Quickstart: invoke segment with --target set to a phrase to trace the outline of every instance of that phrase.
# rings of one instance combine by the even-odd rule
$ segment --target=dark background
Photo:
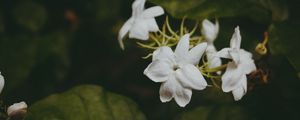
[[[159,99],[159,90],[160,84],[153,82],[143,75],[143,71],[151,61],[140,58],[147,55],[147,51],[137,47],[134,40],[124,39],[126,48],[123,52],[119,47],[117,40],[118,31],[122,25],[131,15],[131,6],[132,0],[0,0],[0,69],[2,74],[5,78],[5,88],[1,94],[1,98],[6,104],[10,104],[20,101],[25,101],[30,105],[39,100],[53,93],[62,92],[77,85],[86,84],[96,84],[101,86],[108,90],[124,95],[132,99],[137,103],[148,119],[153,120],[159,119],[163,120],[176,118],[182,112],[192,110],[200,106],[222,106],[222,110],[215,107],[211,115],[224,113],[228,109],[243,108],[249,119],[300,119],[300,82],[296,71],[285,56],[275,55],[270,54],[261,58],[256,55],[257,64],[264,69],[270,70],[269,81],[267,84],[257,84],[261,82],[255,82],[254,86],[240,102],[233,102],[231,94],[226,94],[210,88],[204,91],[194,91],[191,103],[184,108],[178,107],[174,101],[167,103],[161,103]],[[263,32],[267,30],[270,22],[257,22],[244,16],[240,16],[235,18],[223,18],[219,20],[221,25],[221,32],[216,44],[219,48],[227,46],[235,25],[240,25],[243,38],[242,46],[253,53],[255,46],[259,40],[263,39]],[[178,26],[181,20],[172,17],[172,22],[174,26]],[[158,18],[159,25],[163,25],[164,16]],[[154,4],[148,3],[147,6],[151,6]]]

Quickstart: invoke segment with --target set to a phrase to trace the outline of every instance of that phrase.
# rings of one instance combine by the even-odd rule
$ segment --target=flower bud
[[[19,103],[14,103],[14,104],[8,107],[7,112],[8,116],[12,118],[23,118],[27,112],[27,104],[23,101]]]

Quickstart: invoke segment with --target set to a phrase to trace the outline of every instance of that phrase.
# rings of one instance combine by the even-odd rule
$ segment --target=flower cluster
[[[127,20],[119,32],[119,38],[118,38],[121,48],[124,49],[123,40],[125,36],[129,33],[129,38],[132,38],[144,41],[145,42],[137,42],[138,46],[154,51],[144,58],[152,57],[152,61],[144,71],[144,74],[153,81],[162,83],[159,92],[161,102],[168,102],[174,99],[179,106],[184,107],[190,102],[192,94],[192,90],[202,90],[209,86],[207,80],[221,80],[221,89],[225,92],[232,92],[234,100],[240,100],[247,92],[247,75],[256,70],[256,67],[252,58],[252,54],[241,48],[241,37],[239,27],[236,27],[230,41],[230,47],[221,49],[219,52],[214,44],[219,32],[219,24],[218,20],[214,23],[206,19],[202,21],[201,36],[194,35],[197,28],[198,24],[190,31],[184,26],[184,18],[179,30],[175,31],[170,27],[168,17],[167,18],[161,30],[159,28],[155,20],[156,17],[164,14],[164,10],[158,5],[144,10],[145,0],[134,0],[132,7],[132,17]],[[231,61],[223,65],[221,58],[229,59]],[[175,48],[173,52],[172,48]]]

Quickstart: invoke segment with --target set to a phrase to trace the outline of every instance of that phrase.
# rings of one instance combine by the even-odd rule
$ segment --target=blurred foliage
[[[247,113],[244,108],[235,104],[225,104],[227,105],[211,106],[205,106],[199,107],[187,112],[182,113],[176,120],[249,120],[251,119]]]
[[[240,102],[234,102],[231,93],[223,93],[221,89],[209,88],[202,91],[193,91],[192,101],[184,108],[178,107],[174,101],[167,103],[161,103],[159,99],[159,84],[153,82],[143,75],[142,72],[150,61],[139,58],[145,55],[144,51],[139,48],[135,47],[134,41],[126,40],[126,50],[122,51],[119,47],[117,41],[117,33],[121,26],[131,15],[131,4],[133,0],[128,1],[120,0],[0,0],[0,69],[6,80],[6,85],[1,95],[5,103],[11,104],[23,100],[30,104],[29,113],[27,119],[38,119],[56,117],[62,119],[83,119],[97,117],[119,117],[131,119],[137,113],[145,119],[142,114],[137,108],[135,103],[125,97],[106,91],[107,90],[124,95],[133,99],[144,113],[147,119],[154,120],[191,120],[195,119],[211,120],[254,119],[259,120],[274,119],[288,119],[295,120],[299,119],[300,97],[297,93],[300,89],[300,66],[299,41],[299,15],[300,3],[296,0],[171,0],[148,0],[153,3],[162,6],[170,17],[172,26],[179,26],[181,17],[186,16],[191,20],[201,20],[205,18],[213,19],[217,18],[220,23],[220,33],[216,41],[216,45],[218,50],[229,45],[229,41],[233,32],[234,27],[240,26],[242,37],[242,48],[255,53],[254,49],[257,44],[263,40],[263,33],[268,30],[270,37],[268,47],[269,53],[265,56],[254,55],[258,68],[269,71],[268,80],[266,84],[254,84],[250,82],[260,83],[259,79],[249,80],[249,91]],[[103,87],[87,85],[71,88],[81,84],[97,84]],[[162,24],[162,17],[158,17],[158,24]],[[195,22],[187,22],[187,26],[192,26]],[[100,112],[107,113],[107,116],[100,116]],[[45,97],[56,92],[62,93]],[[151,7],[154,4],[146,4]],[[116,111],[116,115],[111,115]],[[116,109],[111,110],[105,108]],[[100,102],[105,101],[109,103]]]
[[[26,120],[52,120],[56,119],[61,120],[121,120],[146,120],[145,116],[139,111],[135,103],[131,100],[123,96],[119,95],[109,92],[98,86],[92,85],[83,85],[81,86],[75,87],[70,90],[60,94],[55,94],[48,97],[32,105],[28,112]]]
[[[191,0],[187,1],[179,0],[150,0],[153,2],[162,6],[173,16],[181,18],[185,16],[192,19],[201,20],[207,18],[216,18],[231,17],[244,16],[260,22],[266,22],[272,20],[277,21],[281,21],[286,19],[288,14],[286,8],[285,4],[284,6],[285,0],[242,0],[244,1],[236,0],[221,0],[223,1],[217,0]]]
[[[30,2],[26,1],[28,2],[21,2],[16,5],[13,11],[13,15],[16,22],[18,24],[27,29],[31,31],[36,32],[43,27],[43,26],[46,22],[47,17],[47,13],[44,7],[39,4],[38,4],[34,2]]]
[[[300,25],[299,20],[300,22],[300,17],[298,11],[300,6],[298,2],[293,2],[293,1],[289,3],[289,8],[290,12],[289,19],[283,22],[277,23],[272,24],[269,29],[271,36],[270,47],[272,51],[272,53],[277,54],[281,54],[286,55],[289,60],[293,66],[297,69],[298,72],[300,72],[300,55],[296,53],[298,52],[296,51],[300,51],[299,43],[300,38],[299,33],[300,29]]]

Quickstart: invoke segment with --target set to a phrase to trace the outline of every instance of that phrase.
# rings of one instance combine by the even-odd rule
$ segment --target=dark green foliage
[[[153,2],[162,6],[166,8],[166,9],[172,16],[179,17],[188,16],[186,17],[198,20],[209,18],[214,18],[233,17],[242,16],[250,18],[257,21],[264,22],[271,20],[277,21],[281,21],[287,18],[287,12],[286,7],[283,0],[190,0],[186,1],[182,0],[150,0]]]
[[[26,120],[51,120],[55,119],[66,120],[146,120],[145,116],[139,111],[135,103],[131,100],[126,97],[113,93],[107,91],[98,86],[92,85],[84,85],[75,87],[68,91],[60,94],[51,95],[36,103],[32,105],[28,112]]]

